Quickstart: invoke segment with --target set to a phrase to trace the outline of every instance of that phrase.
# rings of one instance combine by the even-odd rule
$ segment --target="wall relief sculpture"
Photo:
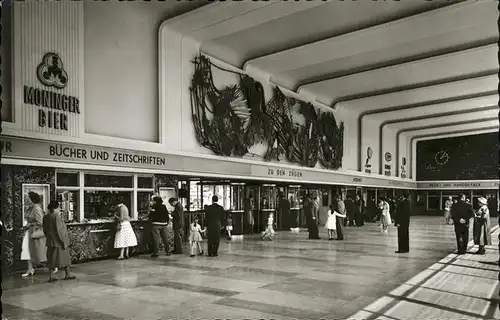
[[[267,161],[279,161],[281,157],[285,157],[290,162],[309,167],[314,167],[319,161],[322,166],[328,169],[338,169],[342,166],[344,124],[337,125],[333,113],[317,111],[312,104],[285,96],[279,89],[275,88],[272,99],[266,104],[262,84],[245,75],[241,75],[239,84],[219,89],[213,83],[212,64],[207,57],[200,55],[194,59],[195,69],[190,90],[191,98],[192,117],[197,139],[202,146],[211,150],[214,154],[223,156],[242,157],[247,154],[252,146],[259,144],[267,145],[266,153],[261,156]]]

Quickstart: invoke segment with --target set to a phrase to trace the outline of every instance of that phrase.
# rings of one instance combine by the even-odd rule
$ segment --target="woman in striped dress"
[[[122,201],[120,201],[116,208],[115,218],[118,220],[117,225],[117,230],[114,243],[114,248],[120,249],[120,254],[117,260],[129,259],[129,247],[137,246],[137,239],[134,231],[130,223],[130,217],[128,208],[124,205]]]

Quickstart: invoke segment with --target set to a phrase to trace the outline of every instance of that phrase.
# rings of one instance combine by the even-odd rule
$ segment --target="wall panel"
[[[81,129],[80,125],[83,115],[83,102],[80,103],[80,114],[71,112],[63,112],[67,117],[67,130],[39,126],[39,110],[49,111],[49,108],[30,105],[24,103],[24,86],[30,87],[75,97],[79,99],[83,97],[82,69],[83,47],[81,41],[83,2],[67,1],[48,2],[42,1],[15,1],[14,6],[14,24],[13,28],[15,73],[14,78],[15,88],[14,92],[15,112],[20,114],[15,118],[20,120],[22,130],[58,136],[79,137]],[[37,79],[37,67],[41,64],[46,53],[54,53],[60,56],[63,66],[68,78],[66,87],[61,89],[46,86]]]

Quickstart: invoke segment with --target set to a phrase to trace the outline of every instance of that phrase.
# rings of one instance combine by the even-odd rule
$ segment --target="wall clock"
[[[390,162],[392,159],[392,157],[391,153],[387,152],[386,152],[384,156],[385,157],[385,161],[388,162]]]
[[[435,162],[439,165],[445,165],[449,160],[449,155],[447,151],[441,150],[435,154]]]

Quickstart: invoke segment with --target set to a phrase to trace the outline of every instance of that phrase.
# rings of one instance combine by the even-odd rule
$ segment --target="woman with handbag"
[[[27,222],[25,235],[24,236],[22,245],[21,260],[26,260],[28,263],[28,270],[21,277],[27,277],[34,274],[35,270],[34,266],[40,263],[47,261],[46,252],[46,238],[42,228],[44,214],[41,205],[41,200],[40,195],[34,192],[28,192],[28,207],[25,214],[25,218]]]
[[[479,250],[475,253],[483,255],[485,254],[485,245],[492,245],[491,232],[491,226],[490,215],[489,210],[487,204],[487,198],[481,197],[477,200],[480,207],[475,213],[473,229],[473,238],[475,245],[479,245]]]
[[[43,229],[47,239],[47,251],[48,261],[47,265],[49,269],[49,282],[54,282],[58,280],[54,275],[56,268],[63,268],[65,271],[65,276],[64,280],[71,280],[76,278],[71,271],[71,258],[69,252],[69,238],[66,225],[61,217],[59,207],[59,201],[54,200],[49,203],[48,208],[49,213],[43,217]]]

